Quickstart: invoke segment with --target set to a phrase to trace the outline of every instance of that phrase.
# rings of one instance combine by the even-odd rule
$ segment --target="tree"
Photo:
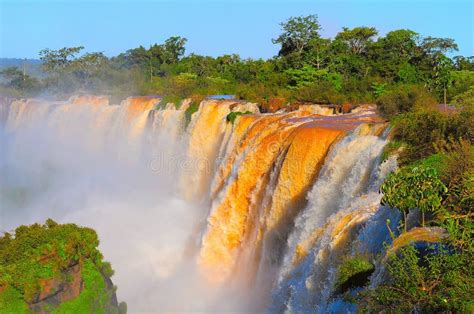
[[[434,67],[433,80],[435,86],[438,90],[442,90],[443,94],[443,102],[446,106],[447,102],[447,88],[452,85],[453,78],[451,72],[454,68],[452,60],[444,55],[440,54],[436,59]]]
[[[375,43],[371,44],[368,50],[368,55],[369,61],[374,69],[374,71],[383,77],[393,81],[398,80],[407,83],[416,83],[418,78],[417,75],[417,70],[412,63],[413,59],[416,54],[418,34],[416,32],[406,29],[402,29],[388,32],[385,37],[380,37]]]
[[[374,37],[379,33],[374,27],[356,27],[352,29],[346,28],[348,27],[343,27],[343,31],[336,35],[336,40],[340,40],[348,45],[352,53],[359,55],[367,51],[367,46],[372,42]]]
[[[85,83],[93,76],[98,74],[103,68],[108,61],[108,58],[101,52],[96,52],[92,53],[87,53],[80,57],[75,59],[70,62],[71,70],[75,75],[75,76],[81,80]]]
[[[384,48],[389,54],[393,55],[395,59],[400,59],[404,61],[408,61],[414,56],[417,45],[417,41],[419,37],[418,33],[408,29],[401,29],[399,30],[391,31],[386,34],[386,36],[381,38],[379,42],[382,42]]]
[[[445,54],[445,53],[458,50],[458,46],[453,39],[449,38],[438,38],[429,36],[423,39],[421,44],[421,48],[429,55],[434,55]]]
[[[0,70],[0,75],[3,79],[4,83],[2,85],[28,93],[36,91],[39,87],[39,82],[36,78],[32,77],[21,71],[16,67],[8,67],[1,71]]]
[[[290,17],[287,21],[280,24],[283,32],[278,38],[271,40],[275,44],[280,44],[281,48],[279,52],[279,56],[286,56],[293,53],[295,53],[300,56],[306,48],[309,47],[311,41],[320,37],[319,31],[321,30],[317,15],[307,15],[309,16]]]
[[[318,70],[325,66],[328,63],[330,55],[329,52],[331,41],[330,39],[318,38],[313,38],[309,43],[310,50],[307,54],[307,58],[308,62],[317,68]]]
[[[113,58],[113,61],[117,63],[120,67],[129,69],[135,67],[144,67],[148,64],[149,58],[147,50],[142,46],[137,47],[139,48],[130,49],[125,52],[118,55],[117,57]]]
[[[172,64],[178,62],[184,54],[185,52],[185,45],[187,41],[187,39],[179,36],[174,36],[167,39],[164,44],[163,47],[165,54],[164,63]]]
[[[456,70],[461,71],[466,70],[470,71],[474,71],[474,56],[465,57],[463,56],[455,56],[453,59],[455,63],[455,66]]]
[[[447,188],[438,177],[436,170],[431,168],[417,167],[413,167],[415,168],[402,170],[395,173],[390,174],[381,187],[381,192],[384,194],[382,198],[382,204],[398,209],[404,214],[405,230],[406,232],[406,218],[410,209],[419,209],[422,214],[422,226],[425,226],[425,212],[433,212],[441,206],[442,195],[447,192]]]
[[[63,70],[70,65],[73,60],[75,59],[76,55],[80,53],[84,49],[83,45],[78,47],[69,47],[71,48],[66,47],[56,50],[44,49],[40,51],[40,58],[43,63],[43,69],[47,72],[53,73],[57,73]]]

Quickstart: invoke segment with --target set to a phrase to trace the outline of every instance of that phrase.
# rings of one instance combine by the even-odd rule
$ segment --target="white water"
[[[396,165],[391,159],[378,168],[377,163],[385,143],[383,138],[367,135],[361,137],[356,129],[352,134],[336,144],[328,155],[325,164],[315,184],[308,195],[308,206],[296,217],[294,229],[288,240],[288,246],[272,296],[272,302],[268,308],[269,312],[305,313],[310,312],[324,313],[330,311],[329,301],[333,291],[337,268],[341,261],[340,257],[352,244],[351,236],[340,245],[338,236],[356,232],[362,223],[366,225],[359,238],[370,235],[379,247],[375,248],[368,243],[358,242],[361,247],[353,250],[352,254],[363,253],[375,253],[379,251],[388,234],[384,220],[377,219],[374,224],[373,216],[377,215],[385,218],[386,214],[381,214],[383,208],[379,206],[381,197],[377,190],[387,173],[395,169]],[[307,256],[300,263],[295,263],[296,246],[309,240],[318,229],[323,233],[318,237],[314,237]],[[344,305],[336,310],[345,312],[353,310],[350,306]],[[351,217],[342,225],[338,225],[338,221],[343,221],[344,217]]]
[[[111,262],[116,272],[112,279],[118,287],[118,300],[127,302],[130,312],[172,312],[195,311],[220,313],[226,311],[254,311],[254,300],[259,298],[252,289],[242,290],[221,286],[213,287],[200,277],[195,261],[201,234],[207,229],[203,224],[212,207],[209,203],[187,202],[182,194],[183,189],[202,200],[209,196],[195,191],[206,191],[210,186],[194,186],[199,182],[211,183],[213,173],[206,173],[190,161],[190,150],[214,165],[217,156],[225,161],[231,150],[239,141],[231,135],[232,127],[222,120],[231,108],[220,109],[219,118],[212,128],[201,121],[202,129],[197,129],[198,118],[205,115],[202,108],[185,131],[185,112],[171,107],[160,110],[143,110],[130,118],[128,101],[119,106],[73,105],[67,102],[37,103],[18,101],[10,106],[4,129],[0,126],[0,169],[1,173],[0,192],[1,199],[0,230],[9,231],[17,225],[41,222],[50,217],[60,222],[71,222],[94,228],[98,232],[105,259]],[[342,250],[333,247],[330,227],[346,214],[359,213],[347,227],[357,231],[346,244],[354,255],[363,252],[376,253],[381,250],[383,241],[388,240],[385,220],[390,217],[395,221],[394,214],[379,206],[380,196],[376,191],[387,172],[393,169],[393,161],[378,168],[378,159],[385,143],[385,139],[374,136],[361,136],[357,130],[333,146],[318,177],[307,197],[309,205],[300,211],[287,244],[288,248],[279,268],[270,273],[263,265],[256,281],[266,287],[274,285],[273,296],[268,307],[269,312],[323,312],[333,309],[350,309],[350,305],[330,300],[337,262]],[[269,183],[265,187],[257,184],[256,190],[265,192],[261,205],[252,199],[251,206],[264,206],[272,195],[284,155],[278,155],[275,163],[269,170]],[[307,256],[298,266],[293,263],[295,248],[320,228],[324,229],[323,236],[313,243]],[[235,181],[243,156],[251,152],[252,143],[233,164],[232,171],[224,180],[224,187],[212,200],[214,207],[220,203],[226,186]],[[251,268],[250,261],[242,257],[242,269]],[[236,110],[255,106],[246,105]],[[287,128],[296,128],[296,123]]]

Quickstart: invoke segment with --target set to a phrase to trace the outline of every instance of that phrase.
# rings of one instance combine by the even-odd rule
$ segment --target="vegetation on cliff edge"
[[[0,238],[0,313],[15,313],[28,312],[39,307],[44,310],[60,313],[67,313],[69,309],[81,310],[85,312],[104,313],[108,311],[119,311],[118,305],[114,305],[115,291],[109,279],[113,272],[110,264],[103,261],[103,257],[97,248],[99,243],[97,235],[93,229],[80,227],[74,224],[58,224],[49,218],[44,225],[36,224],[16,228],[14,234],[6,233]],[[61,300],[61,292],[67,293],[67,300]]]

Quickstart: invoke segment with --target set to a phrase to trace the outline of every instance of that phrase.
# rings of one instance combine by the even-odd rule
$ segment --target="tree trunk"
[[[151,84],[152,80],[153,73],[152,70],[153,72],[151,60],[150,58],[150,64],[149,62],[150,66],[150,82]]]
[[[443,91],[444,93],[444,108],[446,112],[447,110],[447,93],[446,86],[445,86]]]
[[[407,214],[404,210],[403,212],[404,218],[404,231],[407,232]]]

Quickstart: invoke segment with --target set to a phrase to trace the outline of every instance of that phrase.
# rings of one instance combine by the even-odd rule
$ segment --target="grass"
[[[226,121],[229,122],[234,123],[236,118],[241,115],[247,114],[251,114],[254,112],[246,111],[244,112],[233,112],[229,113],[226,117]]]
[[[189,124],[191,120],[193,114],[198,111],[199,107],[199,102],[195,101],[192,101],[187,109],[186,108],[185,115],[186,122],[185,126],[187,127]]]
[[[366,259],[360,256],[356,256],[347,259],[339,266],[335,285],[337,290],[345,290],[353,286],[361,286],[365,285],[365,281],[374,269],[374,265]]]

